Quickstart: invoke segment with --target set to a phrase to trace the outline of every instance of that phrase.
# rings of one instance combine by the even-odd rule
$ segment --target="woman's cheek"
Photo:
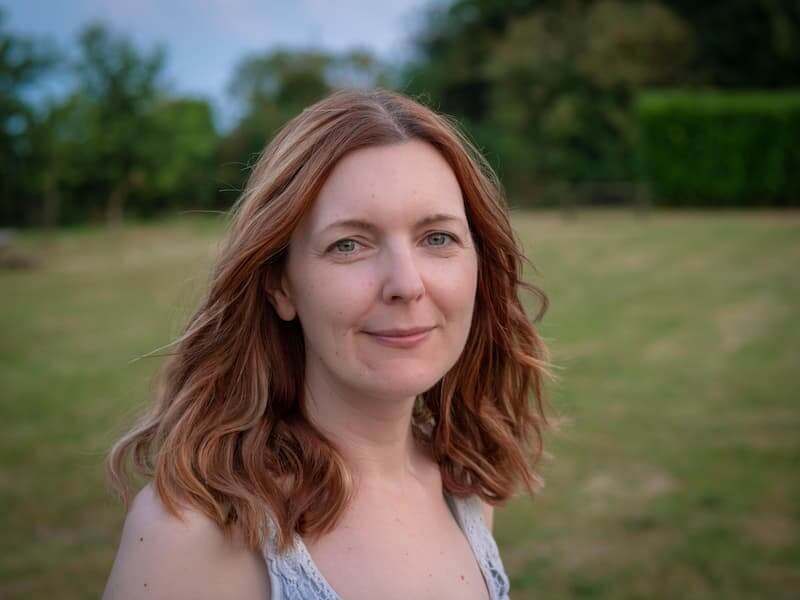
[[[315,301],[325,303],[330,309],[336,313],[337,320],[345,321],[358,320],[379,295],[376,288],[377,280],[369,270],[359,269],[338,265],[324,270],[319,275]]]
[[[464,305],[467,300],[473,298],[477,284],[477,266],[474,260],[464,256],[463,259],[459,259],[458,264],[451,264],[448,269],[444,269],[434,278],[443,292],[449,297],[450,301],[454,303],[458,306]]]

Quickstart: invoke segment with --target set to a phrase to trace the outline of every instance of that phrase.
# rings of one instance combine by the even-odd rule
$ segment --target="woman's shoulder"
[[[182,508],[179,516],[169,512],[152,485],[148,483],[134,498],[126,519],[126,527],[161,537],[160,541],[185,542],[199,541],[210,542],[212,546],[218,546],[222,544],[224,537],[222,531],[212,519],[197,509],[189,507]]]
[[[266,568],[260,555],[250,550],[238,536],[227,536],[215,521],[197,509],[182,508],[178,516],[168,510],[151,485],[147,485],[135,497],[126,518],[118,552],[103,596],[104,600],[117,600],[140,597],[145,593],[154,598],[205,598],[232,597],[262,600],[269,597],[269,583]]]

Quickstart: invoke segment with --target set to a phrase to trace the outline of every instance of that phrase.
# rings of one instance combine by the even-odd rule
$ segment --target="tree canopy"
[[[11,32],[0,9],[0,225],[37,225],[99,220],[117,223],[126,215],[148,216],[175,209],[228,208],[244,184],[251,164],[277,129],[305,107],[337,88],[382,86],[398,89],[459,120],[499,172],[514,203],[546,200],[548,190],[601,182],[633,181],[637,175],[636,149],[640,139],[633,105],[640,94],[661,89],[784,89],[800,85],[800,4],[789,0],[733,0],[723,3],[699,3],[683,0],[437,0],[420,13],[418,27],[412,33],[414,55],[403,64],[384,64],[363,47],[336,54],[321,49],[277,47],[243,57],[231,74],[228,87],[230,102],[239,109],[239,118],[228,130],[218,131],[208,99],[175,94],[163,77],[168,58],[165,47],[139,48],[127,36],[100,23],[88,24],[77,36],[69,53],[47,42]],[[30,92],[53,76],[69,77],[70,84],[61,96],[40,98]]]

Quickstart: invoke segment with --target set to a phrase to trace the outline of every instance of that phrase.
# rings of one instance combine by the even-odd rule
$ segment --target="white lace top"
[[[274,530],[262,550],[269,571],[272,600],[342,600],[317,568],[300,536],[294,535],[294,545],[285,553],[280,555],[273,551]],[[485,525],[479,497],[458,498],[445,495],[447,502],[466,538],[477,561],[490,594],[490,600],[508,600],[510,584],[500,557],[498,548],[490,530]]]

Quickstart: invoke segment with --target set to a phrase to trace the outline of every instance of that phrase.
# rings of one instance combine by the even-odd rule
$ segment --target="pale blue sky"
[[[354,47],[366,47],[385,60],[400,59],[408,54],[410,35],[417,27],[424,8],[437,0],[155,0],[0,0],[6,14],[6,26],[13,32],[46,36],[65,48],[73,45],[77,32],[89,22],[99,20],[132,37],[140,48],[150,48],[157,42],[165,42],[168,53],[166,73],[175,90],[182,93],[201,94],[211,99],[219,116],[224,118],[230,111],[225,91],[237,60],[250,52],[261,52],[277,46],[310,47],[339,51]]]

